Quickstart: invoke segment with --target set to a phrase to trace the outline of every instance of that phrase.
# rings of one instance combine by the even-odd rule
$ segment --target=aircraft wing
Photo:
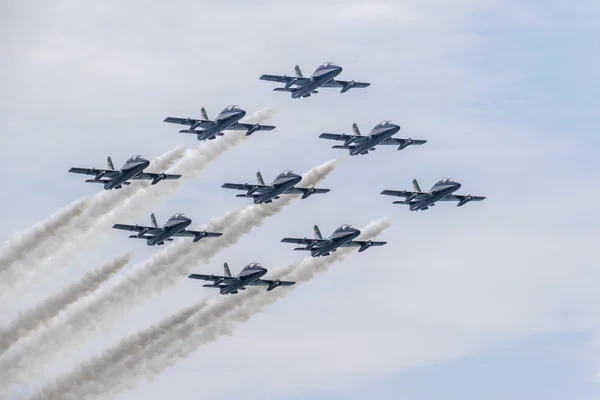
[[[163,180],[173,180],[178,179],[182,176],[180,175],[172,174],[150,173],[142,173],[130,179],[147,180],[156,180],[154,179]]]
[[[306,244],[307,245],[313,243],[320,245],[332,242],[328,239],[321,239],[299,238],[284,238],[280,241],[286,243]]]
[[[424,144],[428,141],[426,140],[411,139],[393,138],[388,138],[388,139],[378,144],[383,145],[391,145],[404,146],[405,144],[416,145],[420,145]]]
[[[312,79],[305,77],[296,77],[288,76],[274,75],[264,74],[258,79],[269,81],[283,83],[287,84],[293,81],[293,84],[300,86],[304,85]]]
[[[220,283],[229,284],[236,282],[239,278],[230,276],[209,275],[201,274],[189,274],[188,278],[208,281],[217,282],[215,281],[220,281]]]
[[[274,127],[276,126],[266,125],[257,124],[239,123],[239,122],[230,127],[226,129],[229,130],[259,130],[270,131],[276,128]]]
[[[350,139],[352,139],[351,143],[363,143],[371,139],[367,136],[362,136],[343,134],[321,133],[318,138],[322,138],[332,140],[343,141],[347,141]]]
[[[451,194],[439,200],[442,201],[458,201],[460,202],[465,200],[474,201],[481,201],[487,198],[485,196],[481,196],[461,195],[457,195]]]
[[[266,286],[268,287],[267,291],[269,291],[279,286],[291,286],[295,284],[295,282],[293,281],[270,280],[265,279],[260,279],[246,285],[247,286]]]
[[[113,224],[113,229],[125,230],[130,231],[134,231],[139,232],[144,231],[144,234],[155,235],[163,231],[163,228],[153,227],[142,226],[138,225],[116,224],[114,226]]]
[[[339,247],[359,247],[359,252],[361,252],[372,246],[382,246],[386,244],[388,242],[378,241],[373,241],[367,240],[369,241],[351,241]]]
[[[94,175],[103,174],[103,177],[109,178],[113,178],[119,175],[121,171],[111,170],[91,168],[79,168],[75,167],[69,169],[69,172],[74,173],[90,175]]]
[[[164,118],[164,122],[173,123],[178,124],[187,125],[191,126],[199,122],[203,123],[200,125],[207,124],[211,124],[215,122],[213,121],[201,119],[183,118],[170,117]]]
[[[364,82],[347,81],[337,80],[332,80],[327,83],[321,86],[324,86],[322,87],[342,88],[347,87],[350,85],[354,88],[364,88],[370,86],[370,83]]]
[[[230,189],[243,190],[251,191],[251,194],[257,193],[264,193],[269,191],[273,189],[273,187],[269,185],[249,184],[224,183],[221,187]]]
[[[171,236],[184,237],[195,237],[193,238],[200,237],[218,237],[222,236],[222,233],[203,231],[199,231],[185,230]]]
[[[286,193],[291,194],[301,194],[304,196],[310,195],[318,193],[326,193],[330,191],[330,189],[312,188],[291,187]]]
[[[420,200],[429,196],[430,196],[430,193],[424,192],[419,192],[404,190],[384,190],[380,193],[383,195],[387,195],[399,197],[403,197],[407,198],[412,196],[411,200]]]

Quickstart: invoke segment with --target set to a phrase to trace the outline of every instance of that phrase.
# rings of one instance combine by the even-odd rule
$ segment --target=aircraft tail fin
[[[260,171],[258,171],[256,175],[257,177],[257,181],[259,185],[265,185],[265,183],[263,179],[262,175]]]
[[[323,237],[318,226],[319,225],[314,225],[313,230],[314,230],[314,234],[316,239],[323,239]]]
[[[354,135],[359,136],[361,136],[361,134],[359,129],[356,123],[353,123],[352,126]]]
[[[107,165],[109,170],[115,170],[115,168],[112,160],[110,156],[108,157],[107,158]]]
[[[298,77],[302,78],[303,76],[302,72],[301,71],[299,66],[297,65],[295,65],[295,72],[297,76]]]
[[[154,227],[158,227],[157,221],[154,213],[151,213],[151,222]]]
[[[412,181],[414,190],[418,192],[421,192],[421,189],[419,184],[417,180],[416,179],[412,179],[414,180]]]
[[[208,115],[207,117],[207,113],[204,107],[202,107],[201,110],[201,115],[203,119],[208,120],[209,120]]]
[[[224,263],[224,275],[230,277],[232,276],[231,272],[229,268],[228,263]]]

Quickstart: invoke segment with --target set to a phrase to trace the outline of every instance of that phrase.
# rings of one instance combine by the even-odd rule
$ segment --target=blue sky
[[[0,97],[0,175],[7,194],[0,199],[2,218],[1,239],[28,227],[75,199],[99,190],[66,172],[72,166],[103,166],[108,154],[119,164],[137,152],[152,159],[177,145],[198,146],[196,140],[161,122],[167,116],[196,116],[204,105],[211,117],[228,104],[237,104],[251,112],[270,105],[277,110],[272,133],[258,133],[217,160],[201,175],[154,209],[161,223],[174,212],[185,212],[199,224],[247,203],[218,187],[224,182],[251,181],[259,168],[267,181],[286,168],[302,172],[341,154],[316,137],[322,132],[348,132],[353,121],[365,132],[383,118],[401,124],[400,137],[428,138],[428,144],[403,151],[380,149],[367,157],[345,159],[321,186],[333,188],[329,194],[296,203],[197,270],[217,273],[226,260],[235,272],[252,260],[274,269],[302,257],[278,241],[284,236],[308,236],[315,222],[326,235],[343,222],[359,226],[386,215],[394,216],[394,226],[383,235],[389,246],[358,253],[239,328],[234,335],[204,347],[154,381],[119,396],[123,399],[197,398],[198,393],[215,400],[233,395],[264,399],[335,398],[479,399],[598,398],[600,291],[597,251],[599,214],[594,199],[600,195],[598,149],[599,6],[594,2],[454,1],[322,2],[200,2],[182,0],[158,6],[136,1],[86,6],[72,1],[9,5],[3,25],[9,34],[1,44],[7,60],[0,68],[5,95]],[[184,278],[180,284],[140,308],[110,333],[48,370],[41,382],[116,341],[209,294]],[[343,65],[342,79],[370,80],[371,87],[346,93],[326,90],[309,99],[293,100],[257,78],[263,73],[291,73],[298,63],[306,75],[325,60]],[[445,175],[461,181],[463,192],[488,196],[487,201],[458,208],[444,203],[425,213],[412,213],[378,194],[383,189],[406,189],[414,177],[426,188]],[[73,264],[59,282],[70,281],[116,254],[135,248],[138,262],[158,251],[118,235]],[[9,316],[56,289],[52,286],[22,295],[0,309]],[[121,223],[148,223],[144,213]]]

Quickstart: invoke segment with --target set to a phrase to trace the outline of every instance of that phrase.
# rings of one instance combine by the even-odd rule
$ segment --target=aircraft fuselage
[[[461,183],[453,183],[437,188],[433,187],[431,191],[433,195],[423,199],[415,202],[409,206],[411,211],[416,211],[425,209],[429,206],[435,203],[441,199],[457,191],[461,187]]]
[[[164,244],[164,241],[172,236],[181,232],[187,228],[191,224],[191,220],[187,218],[183,219],[168,221],[163,226],[164,231],[152,237],[147,239],[147,244],[150,246],[156,245],[160,245]]]
[[[228,294],[237,293],[238,290],[258,280],[268,272],[265,268],[260,268],[256,267],[244,272],[243,270],[237,277],[240,278],[237,282],[231,284],[220,288],[220,294]]]
[[[104,184],[104,189],[108,190],[120,187],[123,183],[140,174],[147,168],[149,164],[149,160],[142,160],[132,163],[124,165],[120,172],[122,172],[119,175],[105,183]]]
[[[307,96],[305,95],[310,95],[312,91],[318,88],[332,80],[342,72],[342,68],[338,66],[316,71],[310,76],[311,81],[299,87],[291,93],[291,98],[299,98]]]
[[[393,126],[388,126],[374,129],[369,135],[369,140],[364,143],[357,146],[350,150],[350,155],[359,155],[369,151],[368,150],[374,147],[396,134],[401,128],[397,125],[391,125]]]
[[[353,230],[338,232],[333,234],[327,239],[332,241],[332,243],[328,243],[321,247],[311,249],[311,254],[313,257],[326,256],[331,252],[351,241],[360,235],[361,231],[357,229],[351,229]]]
[[[276,179],[272,184],[275,188],[255,198],[254,201],[255,204],[261,204],[271,200],[280,194],[285,192],[293,187],[302,180],[301,176],[297,175],[288,176]]]
[[[195,132],[194,128],[202,123],[200,122],[190,127],[190,131],[193,131],[197,134],[197,140],[205,140],[213,138],[218,134],[235,124],[240,120],[246,115],[246,111],[239,109],[235,110],[221,112],[217,117],[215,121],[216,123],[215,125],[207,128],[201,128]]]

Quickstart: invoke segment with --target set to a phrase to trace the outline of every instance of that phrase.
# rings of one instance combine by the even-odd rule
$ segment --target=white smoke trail
[[[298,195],[291,195],[270,204],[249,206],[243,209],[231,212],[213,221],[207,229],[223,231],[224,235],[218,238],[206,239],[198,243],[183,241],[175,243],[136,267],[131,275],[121,280],[110,289],[93,298],[86,306],[66,316],[65,320],[41,333],[36,340],[15,349],[11,357],[0,358],[0,369],[4,372],[0,377],[0,384],[7,382],[17,383],[26,382],[34,377],[38,371],[59,354],[63,358],[67,352],[75,350],[79,344],[92,335],[102,326],[107,329],[121,320],[138,305],[154,297],[190,273],[191,269],[203,262],[207,262],[221,250],[234,244],[255,227],[262,225],[265,219],[275,214],[298,198]],[[300,184],[312,186],[323,180],[336,167],[336,160],[331,160],[305,174]],[[67,336],[62,333],[67,329],[72,335]]]
[[[20,262],[33,254],[60,230],[70,223],[84,212],[91,200],[90,198],[83,198],[77,200],[54,213],[45,220],[36,224],[32,227],[26,230],[16,233],[8,240],[0,251],[0,282],[6,282],[10,280],[9,276],[14,264]]]
[[[65,208],[68,212],[56,213],[56,218],[50,217],[48,221],[57,221],[50,224],[41,223],[39,228],[30,234],[26,243],[22,241],[18,242],[28,246],[37,241],[34,251],[28,253],[18,259],[12,259],[11,268],[0,274],[0,298],[19,290],[23,284],[28,283],[34,285],[42,281],[47,281],[49,276],[68,266],[76,256],[87,249],[80,243],[94,235],[91,225],[100,218],[107,214],[112,208],[117,207],[129,198],[148,187],[149,183],[140,181],[139,185],[118,191],[104,191],[78,201]],[[182,158],[186,150],[184,146],[178,146],[152,161],[152,168],[161,171],[169,168],[173,163]],[[44,267],[48,268],[48,273],[42,274],[38,270]],[[64,221],[60,220],[61,216],[65,217]]]
[[[96,364],[107,365],[130,365],[131,361],[127,352],[123,352],[123,350],[139,353],[143,352],[143,348],[158,341],[183,325],[194,315],[204,309],[209,301],[205,300],[186,308],[185,308],[142,331],[120,341],[110,349],[105,351],[99,356],[94,358],[89,361],[84,363],[77,367],[78,373],[76,379],[86,382],[94,379],[94,376],[89,374],[87,370],[94,371]],[[95,390],[89,394],[85,393],[74,398],[71,393],[62,393],[56,391],[55,387],[61,391],[56,382],[52,385],[47,385],[34,394],[32,398],[46,399],[57,398],[60,393],[60,398],[65,400],[71,398],[80,400],[93,398],[94,394],[99,391]]]
[[[33,396],[35,400],[49,398],[59,393],[65,399],[78,399],[111,398],[126,390],[132,390],[143,377],[150,380],[158,375],[164,370],[192,354],[198,347],[213,341],[224,335],[230,335],[235,328],[281,298],[285,297],[295,288],[311,280],[318,274],[326,271],[333,263],[341,261],[356,250],[345,247],[327,257],[306,259],[300,262],[272,271],[272,279],[294,280],[297,284],[289,288],[267,292],[256,290],[221,298],[203,310],[198,308],[196,313],[191,313],[189,308],[183,310],[166,320],[182,321],[180,315],[185,314],[186,320],[175,329],[163,330],[168,333],[161,336],[153,335],[154,341],[146,340],[157,328],[152,327],[136,334],[126,341],[122,341],[99,356],[76,368],[68,375],[48,383]],[[392,224],[388,217],[370,224],[362,230],[361,239],[372,239],[380,234]],[[201,302],[202,307],[206,307],[206,302]]]
[[[12,345],[25,336],[34,332],[59,314],[62,310],[98,289],[102,283],[106,282],[107,280],[126,266],[133,256],[132,252],[120,256],[87,273],[78,281],[45,300],[39,305],[22,313],[7,326],[0,330],[0,355],[9,349]]]
[[[244,133],[236,131],[229,131],[222,137],[207,144],[203,143],[197,150],[186,150],[183,146],[173,149],[153,162],[153,168],[162,171],[166,169],[168,173],[175,173],[183,175],[180,179],[171,181],[164,181],[154,187],[147,182],[136,182],[135,186],[115,191],[103,192],[95,197],[83,216],[67,229],[63,230],[61,238],[63,246],[49,255],[45,255],[44,259],[38,259],[35,264],[43,264],[39,267],[56,273],[60,267],[69,266],[68,262],[85,253],[101,245],[103,241],[109,239],[114,233],[112,226],[116,221],[138,217],[148,212],[150,207],[154,206],[177,190],[186,182],[200,173],[213,161],[230,149],[247,138]],[[274,115],[276,111],[271,108],[265,108],[253,114],[246,119],[246,123],[261,123]],[[41,280],[40,275],[30,272],[17,275],[19,280],[11,282],[11,286],[17,286],[23,283],[37,284]]]

